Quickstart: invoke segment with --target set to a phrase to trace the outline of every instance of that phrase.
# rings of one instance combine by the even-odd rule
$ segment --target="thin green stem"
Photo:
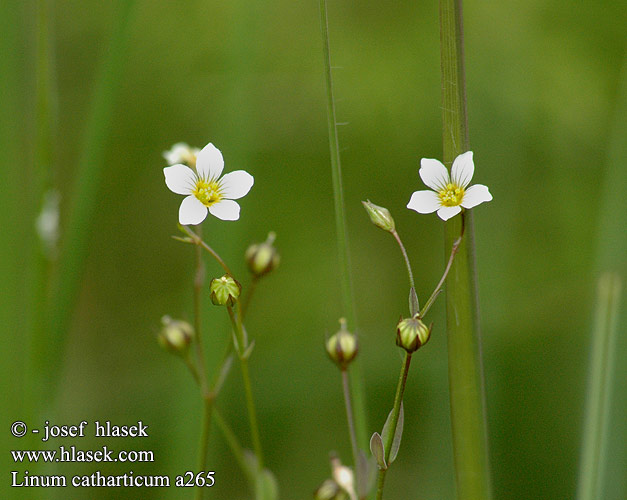
[[[449,259],[447,265],[439,283],[438,283],[436,287],[420,312],[419,315],[420,318],[424,318],[424,317],[431,307],[440,293],[443,286],[447,277],[454,260],[456,254],[458,250],[462,240],[463,234],[455,241],[451,250]],[[462,229],[463,232],[463,226]]]
[[[355,430],[354,419],[351,401],[350,381],[347,368],[341,370],[341,374],[343,389],[343,394],[344,398],[351,445],[353,456],[354,464],[359,464],[359,455],[356,435]]]
[[[398,244],[402,253],[406,266],[408,274],[410,287],[415,289],[414,279],[411,264],[408,255],[400,237],[400,236],[396,230],[392,230],[391,233],[394,237]]]
[[[390,426],[386,441],[384,444],[385,454],[385,461],[388,465],[395,435],[405,388],[407,378],[409,371],[412,356],[413,355],[405,350],[405,354],[399,377],[390,424]],[[378,469],[376,500],[380,500],[383,498],[383,491],[387,469]]]
[[[233,276],[233,274],[227,265],[224,261],[207,243],[202,240],[201,236],[190,229],[186,226],[181,226],[186,233],[192,238],[192,243],[200,246],[208,252],[209,252],[225,271],[225,272],[231,276]]]
[[[445,255],[449,255],[464,226],[464,234],[458,252],[446,279],[447,331],[451,419],[453,436],[453,446],[458,500],[487,500],[491,498],[491,491],[489,467],[479,320],[475,278],[474,237],[471,212],[464,212],[458,217],[454,217],[445,224]],[[440,0],[440,18],[443,132],[443,159],[448,165],[460,154],[469,149],[464,68],[462,0]]]
[[[244,385],[247,409],[252,442],[256,457],[259,471],[263,470],[263,455],[255,404],[252,391],[252,387],[248,363],[247,350],[248,346],[247,339],[241,319],[241,313],[236,315],[231,306],[226,306],[235,332],[238,344],[238,353]]]
[[[356,331],[356,316],[350,269],[349,249],[345,210],[337,125],[330,54],[327,9],[326,0],[320,0],[320,18],[323,47],[324,64],[327,100],[327,117],[334,200],[336,230],[340,272],[342,307],[343,315],[347,320],[349,330]],[[352,365],[350,374],[351,380],[352,399],[355,409],[355,419],[356,433],[363,448],[367,448],[366,413],[361,364],[359,360],[355,360]]]
[[[213,418],[224,436],[225,440],[238,464],[242,471],[246,476],[250,484],[254,486],[255,478],[251,473],[251,471],[246,461],[244,450],[235,434],[221,414],[218,408],[214,408]]]
[[[250,424],[251,436],[253,443],[253,448],[257,458],[258,470],[263,470],[264,463],[263,459],[263,455],[255,406],[253,397],[251,381],[248,364],[248,360],[245,358],[241,360],[241,368],[244,384],[247,408]]]
[[[202,332],[201,313],[202,291],[205,280],[205,271],[201,246],[197,243],[194,248],[196,266],[194,278],[194,304],[195,344],[197,376],[200,385],[201,395],[203,403],[203,414],[202,418],[198,457],[198,472],[205,472],[207,456],[214,397],[209,391],[207,380],[207,373],[202,345]],[[204,493],[204,488],[198,487],[196,490],[196,500],[202,500]],[[202,228],[199,226],[198,233],[201,234]]]

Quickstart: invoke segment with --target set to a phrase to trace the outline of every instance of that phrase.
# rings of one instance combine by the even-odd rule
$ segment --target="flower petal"
[[[214,204],[209,207],[210,213],[216,217],[222,220],[239,220],[240,207],[238,203],[234,201],[230,200],[222,200]]]
[[[254,179],[252,175],[242,170],[238,170],[224,175],[220,180],[221,194],[228,199],[239,199],[246,195],[250,190],[254,183]]]
[[[177,164],[172,166],[164,168],[165,181],[168,188],[176,194],[190,195],[195,186],[197,177],[194,171],[185,165]]]
[[[426,214],[434,212],[440,208],[441,206],[440,200],[438,196],[435,192],[427,190],[421,190],[413,193],[407,206],[407,208],[414,210],[419,213]]]
[[[436,191],[441,191],[448,183],[450,178],[446,168],[439,160],[423,158],[421,161],[421,167],[419,171],[420,177],[427,186]]]
[[[199,175],[203,178],[209,180],[217,180],[223,171],[224,166],[224,162],[222,154],[212,143],[209,143],[198,153],[196,163],[196,168]]]
[[[469,151],[459,155],[454,161],[451,170],[451,175],[453,183],[464,188],[468,186],[474,174],[473,151]]]
[[[461,204],[461,206],[467,209],[472,208],[484,202],[491,201],[493,198],[489,191],[487,186],[478,184],[469,187],[465,192]]]
[[[461,212],[461,206],[443,206],[438,209],[437,213],[440,218],[445,221],[451,218]]]
[[[179,222],[183,225],[196,225],[201,223],[207,216],[207,207],[200,202],[195,196],[191,195],[185,198],[181,204],[179,211]]]

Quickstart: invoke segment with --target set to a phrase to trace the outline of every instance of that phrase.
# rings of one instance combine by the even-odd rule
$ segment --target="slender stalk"
[[[597,308],[592,338],[591,357],[586,405],[582,448],[579,472],[577,500],[598,500],[604,497],[603,482],[606,466],[606,458],[608,442],[612,387],[613,381],[618,320],[620,309],[621,281],[618,274],[606,273],[599,278],[597,294]]]
[[[388,436],[384,444],[385,454],[385,462],[389,464],[390,455],[398,421],[399,415],[407,378],[409,371],[412,356],[413,355],[405,350],[405,354],[399,377],[394,403]],[[381,500],[383,497],[383,491],[387,469],[379,469],[378,473],[377,482],[376,499]]]
[[[392,230],[391,233],[394,237],[398,244],[402,253],[406,266],[408,274],[410,286],[412,288],[415,290],[415,286],[413,274],[410,261],[409,260],[408,255],[400,237],[396,230]]]
[[[202,345],[202,329],[201,314],[202,290],[205,280],[205,270],[202,255],[202,247],[197,243],[194,248],[196,266],[194,280],[194,299],[195,347],[197,372],[203,404],[203,414],[201,424],[201,431],[199,445],[197,472],[205,472],[207,456],[214,397],[209,391],[207,380],[207,373]],[[195,496],[197,500],[202,500],[204,493],[204,487],[197,487]],[[198,230],[200,236],[202,229],[200,226]]]
[[[236,315],[231,306],[226,306],[238,341],[238,352],[244,385],[246,402],[250,429],[253,446],[257,460],[259,471],[263,470],[263,455],[255,404],[252,391],[252,387],[248,363],[248,359],[245,352],[248,346],[246,336],[241,319],[241,313]]]
[[[445,229],[445,251],[448,256],[463,227],[464,235],[446,281],[447,299],[447,327],[449,378],[454,457],[458,500],[485,500],[491,498],[484,396],[484,388],[477,297],[476,292],[472,212],[465,212],[447,221]],[[450,164],[455,157],[469,148],[466,106],[463,38],[462,5],[461,0],[440,0],[441,70],[442,74],[443,150],[444,162]]]
[[[255,478],[251,473],[250,468],[245,460],[244,450],[232,429],[230,427],[217,408],[214,408],[213,418],[224,436],[225,440],[238,464],[241,469],[246,475],[247,478],[251,485],[254,485]]]
[[[447,265],[441,279],[434,290],[422,309],[419,314],[420,318],[424,318],[424,317],[431,307],[440,293],[443,286],[447,277],[462,240],[463,233],[455,242],[453,245]],[[462,229],[463,232],[463,226]]]
[[[338,135],[331,67],[326,0],[320,0],[320,18],[323,48],[327,102],[327,117],[333,186],[335,215],[338,252],[340,267],[342,306],[343,315],[347,320],[349,330],[354,332],[356,328],[356,316],[350,267],[349,250],[343,191],[340,155],[338,141]],[[356,432],[359,442],[363,448],[367,448],[366,413],[362,373],[360,361],[358,359],[353,362],[350,373],[352,398],[355,409],[355,420]]]
[[[354,463],[358,464],[359,455],[352,407],[351,400],[350,382],[347,368],[341,370],[342,383],[343,387],[343,394],[344,398],[351,445]]]
[[[233,276],[233,274],[227,265],[224,261],[207,243],[203,241],[201,236],[193,231],[187,226],[181,226],[186,233],[192,238],[192,243],[200,246],[208,252],[209,252],[225,271],[229,275]]]

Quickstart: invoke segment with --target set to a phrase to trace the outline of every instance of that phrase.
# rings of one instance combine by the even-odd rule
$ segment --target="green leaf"
[[[385,461],[385,453],[383,441],[381,437],[378,432],[374,432],[370,440],[370,449],[372,454],[376,460],[378,465],[380,469],[385,470],[387,469],[387,465]]]
[[[402,401],[401,404],[397,423],[391,448],[389,452],[389,461],[388,465],[392,464],[396,458],[400,445],[403,431],[404,419],[404,407]],[[393,409],[389,414],[384,425],[381,438],[384,444],[388,442],[388,436],[390,432],[391,419],[393,414]]]
[[[415,289],[412,287],[410,288],[409,299],[409,307],[412,317],[416,315],[419,311],[420,310],[419,303]]]

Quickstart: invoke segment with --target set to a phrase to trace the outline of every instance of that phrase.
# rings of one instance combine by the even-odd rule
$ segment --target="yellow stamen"
[[[456,206],[460,205],[463,199],[464,193],[464,188],[451,183],[448,183],[445,188],[438,193],[440,199],[443,206]]]
[[[202,179],[198,179],[192,193],[201,203],[208,207],[220,201],[222,197],[220,186],[216,181],[209,181]]]

